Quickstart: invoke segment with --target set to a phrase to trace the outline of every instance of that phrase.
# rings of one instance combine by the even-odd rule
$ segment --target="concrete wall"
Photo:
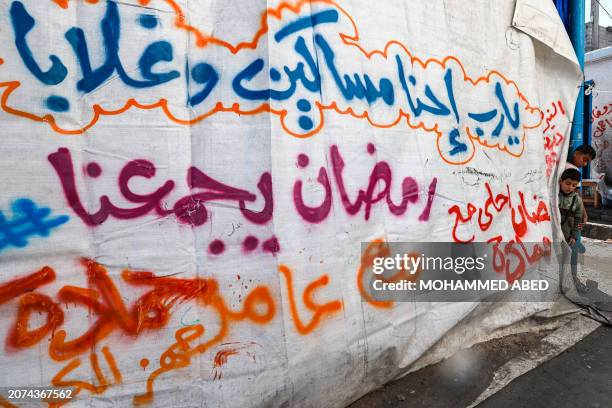
[[[607,47],[612,46],[612,26],[604,27],[606,26],[599,26],[599,43],[594,45],[593,40],[593,31],[592,29],[593,25],[591,22],[587,22],[585,30],[585,50],[588,52],[593,50]]]

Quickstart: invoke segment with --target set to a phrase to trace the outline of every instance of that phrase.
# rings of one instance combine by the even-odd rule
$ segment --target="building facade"
[[[592,176],[604,174],[612,175],[612,150],[610,146],[612,142],[612,78],[610,74],[612,71],[612,46],[589,52],[585,54],[585,81],[594,81],[590,93],[592,102],[591,123],[591,144],[597,152],[597,156],[592,165]]]
[[[593,22],[587,22],[585,32],[585,48],[586,52],[592,51],[598,49],[604,48],[612,46],[612,26],[605,27],[603,26],[599,26],[599,39],[598,44],[595,44],[593,40]]]

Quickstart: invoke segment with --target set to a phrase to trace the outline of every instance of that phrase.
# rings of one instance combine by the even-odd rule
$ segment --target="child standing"
[[[576,189],[580,182],[581,176],[578,170],[570,168],[564,171],[561,175],[559,197],[559,206],[561,217],[561,228],[565,239],[571,247],[574,245],[579,235],[578,225],[582,222],[584,207],[581,198],[576,191]]]
[[[577,147],[574,152],[569,155],[567,163],[565,165],[565,169],[574,169],[578,170],[588,165],[589,162],[595,159],[596,155],[596,152],[592,146],[583,144]],[[585,208],[582,215],[582,223],[588,223],[588,216]]]

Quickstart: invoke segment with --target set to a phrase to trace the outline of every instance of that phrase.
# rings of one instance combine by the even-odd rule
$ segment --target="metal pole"
[[[595,50],[600,48],[599,45],[599,5],[597,0],[591,0],[592,28],[592,33],[591,50]]]
[[[582,71],[584,68],[585,34],[585,4],[586,0],[570,0],[571,20],[570,37]],[[576,103],[570,141],[570,153],[577,147],[584,143],[583,129],[584,117],[584,87],[581,85]]]

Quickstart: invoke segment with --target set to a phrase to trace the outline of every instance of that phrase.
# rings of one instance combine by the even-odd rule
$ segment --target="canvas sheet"
[[[550,21],[538,32],[542,12],[563,29],[552,2],[536,10],[527,2],[475,0],[387,1],[374,4],[355,0],[269,1],[139,0],[115,1],[45,0],[0,1],[1,177],[0,216],[0,387],[73,387],[78,393],[73,406],[200,406],[221,407],[270,406],[341,407],[404,371],[478,306],[473,303],[384,303],[365,298],[363,277],[372,260],[361,255],[361,244],[379,240],[422,242],[506,241],[541,242],[555,241],[557,164],[565,157],[580,73],[567,51],[569,39],[551,29]],[[548,306],[527,303],[519,307],[495,307],[483,321],[483,328],[505,326]]]

